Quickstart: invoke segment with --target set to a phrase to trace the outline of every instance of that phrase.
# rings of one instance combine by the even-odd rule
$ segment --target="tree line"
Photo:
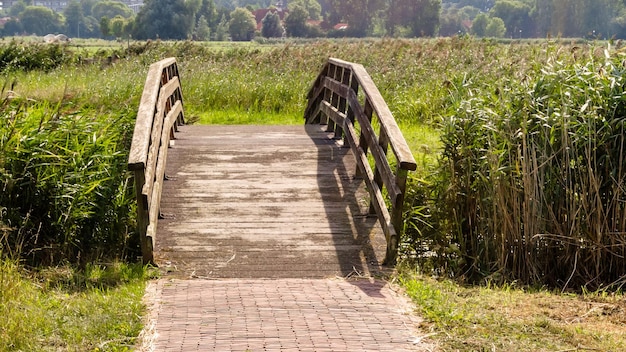
[[[3,24],[2,35],[64,33],[71,37],[133,38],[141,39],[250,40],[257,36],[267,37],[363,37],[367,36],[418,37],[449,36],[467,34],[483,37],[538,38],[549,36],[599,38],[626,38],[626,0],[288,0],[146,0],[137,14],[122,2],[109,0],[71,0],[62,12],[55,12],[45,7],[33,5],[32,0],[20,0],[4,12],[10,19]],[[259,29],[253,11],[264,8],[275,8],[263,18]]]

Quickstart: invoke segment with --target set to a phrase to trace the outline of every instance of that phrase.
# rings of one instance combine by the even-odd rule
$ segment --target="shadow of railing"
[[[367,276],[381,272],[381,261],[379,257],[384,253],[384,244],[375,249],[375,235],[377,227],[377,217],[369,214],[366,199],[358,197],[363,194],[363,180],[354,176],[355,162],[350,150],[342,146],[340,141],[333,138],[333,134],[325,131],[325,125],[306,125],[306,131],[314,143],[318,153],[317,182],[326,215],[342,276],[345,278]]]
[[[369,213],[376,214],[384,233],[387,244],[386,254],[383,264],[395,265],[399,241],[404,224],[403,217],[403,203],[408,171],[416,169],[416,162],[391,112],[371,78],[362,65],[331,58],[324,66],[308,94],[308,104],[305,113],[306,124],[328,124],[328,132],[334,132],[334,138],[344,140],[344,144],[349,146],[358,164],[357,176],[362,177],[370,196]],[[374,164],[373,170],[369,162]]]

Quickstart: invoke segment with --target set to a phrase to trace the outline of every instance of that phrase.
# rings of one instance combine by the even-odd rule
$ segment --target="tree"
[[[428,36],[433,36],[437,34],[439,25],[441,6],[441,0],[391,0],[388,13],[387,26],[388,33],[394,35],[400,27],[406,27],[410,28],[411,35],[415,37]]]
[[[44,35],[61,31],[64,25],[61,15],[45,7],[39,6],[27,6],[24,11],[20,14],[19,18],[25,31],[31,33],[38,35]]]
[[[99,18],[106,17],[111,19],[117,16],[121,16],[125,18],[133,17],[134,13],[127,5],[121,2],[115,1],[110,1],[106,0],[98,2],[93,6],[92,10],[92,14],[95,18]]]
[[[492,17],[494,18],[491,18],[485,30],[485,36],[487,37],[491,37],[498,38],[503,37],[506,33],[506,28],[503,20],[497,17]]]
[[[254,38],[254,34],[256,27],[256,22],[253,14],[248,10],[244,8],[236,8],[230,15],[231,18],[229,24],[229,31],[232,41],[249,41]]]
[[[351,36],[362,37],[367,35],[371,27],[372,21],[372,16],[382,9],[385,2],[381,0],[331,0],[330,2],[337,14],[337,16],[348,24],[348,29],[346,33]]]
[[[124,17],[118,15],[112,19],[111,18],[110,25],[110,30],[111,34],[117,38],[122,38],[128,33],[125,33],[125,32],[127,21]]]
[[[418,37],[427,36],[432,37],[436,35],[439,27],[439,22],[441,7],[441,0],[415,0],[413,6],[415,17],[409,22],[409,26],[412,30],[413,36]]]
[[[191,29],[193,25],[194,18],[185,4],[183,0],[147,0],[137,15],[135,22],[135,28],[133,37],[139,39],[154,39],[158,38],[165,39],[186,39],[192,34]]]
[[[261,32],[263,37],[267,38],[278,37],[282,37],[283,33],[284,33],[284,29],[281,23],[280,17],[276,11],[269,11],[263,19],[262,22],[262,28]]]
[[[195,39],[198,40],[203,41],[207,41],[211,38],[210,37],[211,30],[205,17],[202,15],[199,19],[196,26],[195,31]]]
[[[482,37],[486,36],[486,29],[490,21],[490,19],[487,14],[483,13],[477,15],[474,20],[471,27],[471,33],[476,36],[478,37]]]
[[[9,16],[14,17],[18,17],[26,8],[28,6],[24,0],[20,0],[16,2],[10,7],[8,12]]]
[[[84,16],[92,16],[92,9],[98,0],[80,0],[80,2]]]
[[[84,18],[83,14],[82,7],[77,1],[73,0],[68,5],[64,10],[64,14],[66,21],[67,30],[66,31],[67,35],[74,37],[80,37],[80,25],[84,22]]]
[[[540,37],[543,37],[550,34],[552,25],[551,20],[553,8],[553,0],[535,0],[535,4],[533,9],[531,12],[531,16],[535,23],[535,32],[534,34]]]
[[[319,20],[321,15],[322,8],[320,4],[317,0],[294,0],[289,2],[288,8],[291,12],[295,6],[301,6],[306,9],[309,18],[313,20]]]
[[[290,11],[287,15],[285,19],[285,27],[287,35],[291,37],[306,37],[308,34],[308,29],[306,25],[307,16],[308,13],[304,7],[300,5],[295,5]]]
[[[18,19],[14,18],[12,18],[6,22],[2,30],[2,34],[6,36],[10,36],[17,35],[23,33],[24,29],[21,23]]]
[[[228,20],[227,20],[225,15],[223,14],[220,21],[216,27],[215,38],[216,41],[225,41],[229,38],[227,37],[228,31]]]
[[[519,37],[523,34],[527,36],[534,32],[534,24],[530,14],[532,10],[530,6],[520,1],[512,0],[501,0],[496,2],[489,12],[492,18],[498,18],[502,19],[507,29],[506,36],[512,38]]]
[[[99,25],[100,23],[100,30],[103,38],[105,38],[111,35],[110,23],[110,19],[107,17],[102,17],[100,20]]]
[[[200,9],[196,14],[196,18],[200,21],[200,17],[204,16],[205,20],[206,20],[209,27],[212,31],[216,29],[219,22],[219,19],[215,4],[213,0],[202,0],[202,5]]]

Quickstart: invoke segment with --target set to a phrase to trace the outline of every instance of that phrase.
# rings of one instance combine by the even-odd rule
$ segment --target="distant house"
[[[347,23],[338,23],[332,27],[334,28],[332,29],[337,30],[345,30],[349,27]]]

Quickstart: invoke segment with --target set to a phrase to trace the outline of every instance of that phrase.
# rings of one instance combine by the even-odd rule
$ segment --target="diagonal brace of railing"
[[[403,229],[403,207],[408,171],[416,170],[416,162],[388,106],[367,72],[362,65],[330,58],[324,66],[308,93],[308,103],[305,113],[306,123],[327,123],[329,131],[335,131],[335,138],[343,138],[354,154],[358,165],[357,175],[363,177],[370,195],[370,213],[377,215],[387,241],[387,248],[384,264],[393,265],[396,261],[400,234]],[[395,173],[388,158],[389,146],[395,159]],[[378,119],[379,133],[377,134],[373,122],[374,116]],[[386,190],[390,205],[388,208],[382,193]],[[373,170],[367,156],[371,155],[374,162]],[[360,89],[362,98],[358,99]]]

